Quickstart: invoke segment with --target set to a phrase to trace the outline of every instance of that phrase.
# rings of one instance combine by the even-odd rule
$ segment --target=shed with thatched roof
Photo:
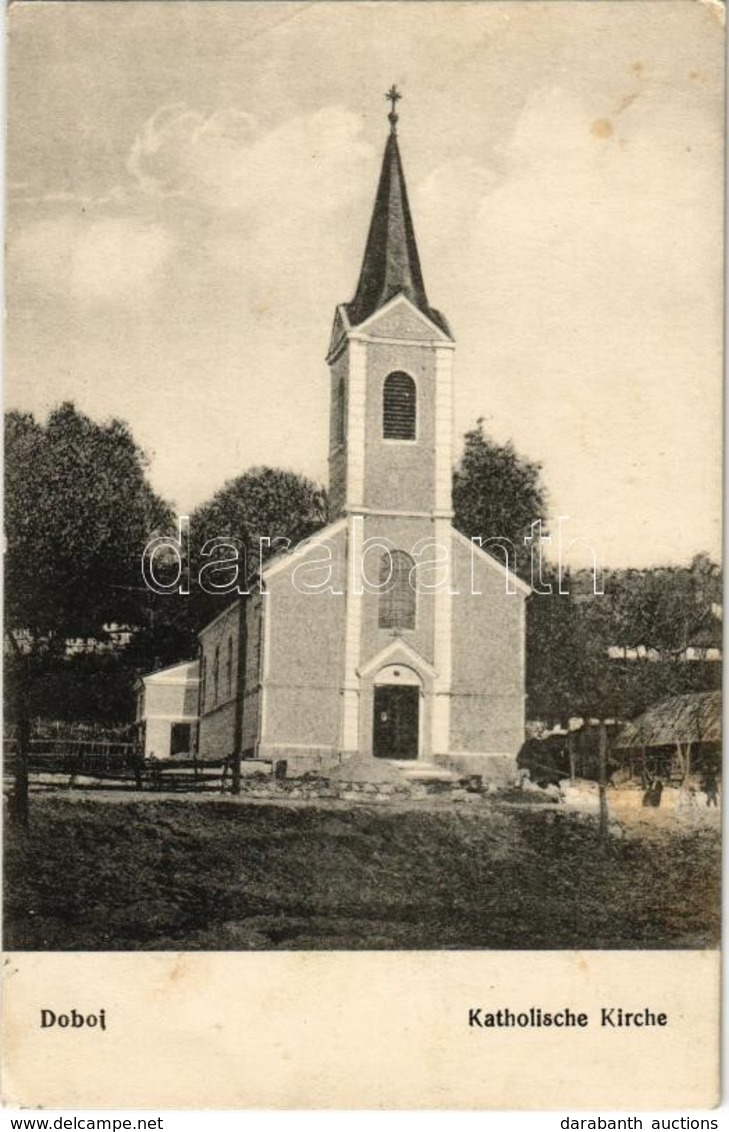
[[[624,755],[631,765],[637,755],[637,766],[643,775],[648,772],[677,778],[686,785],[692,772],[704,769],[709,766],[716,771],[720,759],[722,732],[722,692],[714,691],[677,695],[653,705],[637,718],[624,726],[614,740],[613,750]]]

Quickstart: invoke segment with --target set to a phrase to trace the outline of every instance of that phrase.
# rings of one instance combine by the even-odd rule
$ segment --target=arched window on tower
[[[383,438],[397,440],[416,440],[417,401],[417,391],[414,379],[404,372],[396,371],[388,375],[384,383],[383,396]]]
[[[380,568],[380,585],[378,623],[380,628],[393,629],[415,629],[416,594],[411,575],[414,565],[413,559],[406,552],[397,550],[391,552],[386,550],[381,559]]]

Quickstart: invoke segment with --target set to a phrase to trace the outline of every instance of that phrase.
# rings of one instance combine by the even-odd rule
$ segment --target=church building
[[[430,770],[437,766],[505,781],[515,775],[516,755],[524,739],[526,586],[503,563],[460,534],[452,525],[454,339],[445,316],[428,304],[398,145],[396,94],[393,87],[389,134],[355,298],[337,307],[327,358],[331,383],[329,490],[332,522],[304,544],[268,560],[255,591],[234,603],[200,633],[200,755],[286,760],[289,775],[328,768],[360,753]]]

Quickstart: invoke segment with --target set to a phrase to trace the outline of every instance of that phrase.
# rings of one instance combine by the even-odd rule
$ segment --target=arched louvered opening
[[[416,440],[417,394],[416,385],[412,377],[403,372],[397,371],[388,375],[384,383],[383,398],[383,439]]]
[[[404,551],[385,551],[381,559],[380,570],[380,585],[378,623],[380,628],[393,629],[415,629],[416,595],[411,576],[414,565],[413,559]]]

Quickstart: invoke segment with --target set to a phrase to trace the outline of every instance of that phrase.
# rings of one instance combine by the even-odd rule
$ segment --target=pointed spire
[[[390,132],[386,145],[377,193],[358,285],[354,299],[347,306],[347,314],[353,326],[360,324],[399,293],[405,294],[417,308],[450,336],[446,322],[438,312],[429,307],[421,269],[397,138],[398,115],[395,106],[402,96],[394,85],[385,96],[393,106],[388,116]]]

